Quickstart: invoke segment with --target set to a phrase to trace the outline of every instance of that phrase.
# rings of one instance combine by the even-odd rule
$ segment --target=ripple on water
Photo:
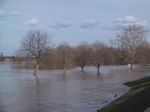
[[[80,72],[80,68],[76,68],[68,71],[64,74],[63,70],[40,70],[38,73],[38,78],[33,77],[33,70],[27,69],[19,70],[10,68],[10,63],[0,63],[0,112],[86,112],[95,112],[99,108],[104,106],[121,95],[128,91],[128,87],[122,85],[122,83],[128,81],[137,79],[147,75],[147,73],[141,72],[129,72],[126,70],[127,66],[101,66],[101,74],[99,75],[96,74],[96,69],[92,67],[86,67],[86,72],[82,73]]]

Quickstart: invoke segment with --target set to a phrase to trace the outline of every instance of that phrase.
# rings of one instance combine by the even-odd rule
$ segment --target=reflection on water
[[[96,69],[92,67],[87,67],[84,73],[81,73],[79,68],[77,68],[70,70],[65,73],[61,70],[52,70],[50,71],[46,70],[42,70],[38,72],[38,78],[36,78],[32,75],[34,70],[19,70],[10,68],[10,63],[0,63],[0,112],[86,112],[96,112],[97,109],[107,104],[117,97],[128,91],[129,88],[121,84],[127,81],[134,80],[140,78],[149,74],[148,72],[128,72],[126,66],[105,66],[101,67],[101,73],[99,74],[96,73]]]

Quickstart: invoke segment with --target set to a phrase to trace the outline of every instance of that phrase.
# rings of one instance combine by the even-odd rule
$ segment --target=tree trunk
[[[128,64],[128,69],[132,71],[133,69],[133,63],[129,63],[131,64]]]
[[[63,61],[63,69],[65,73],[66,70],[66,60],[64,56]]]
[[[81,72],[84,72],[84,66],[81,66]]]
[[[100,64],[97,64],[97,74],[101,73],[100,72]]]
[[[37,77],[37,72],[39,68],[39,64],[36,64],[34,74],[35,77]]]
[[[131,67],[130,69],[132,72],[133,68],[133,64],[131,62]]]
[[[64,69],[63,74],[63,79],[65,82],[66,78],[66,71]]]
[[[65,64],[63,64],[63,70],[65,73],[66,69]]]

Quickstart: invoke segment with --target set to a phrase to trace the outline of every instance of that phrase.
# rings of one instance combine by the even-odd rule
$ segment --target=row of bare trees
[[[39,67],[42,68],[57,68],[66,70],[67,69],[76,66],[80,66],[82,71],[84,71],[84,67],[87,66],[94,66],[97,68],[97,72],[99,73],[100,67],[101,65],[108,64],[131,64],[131,70],[132,68],[132,64],[137,63],[149,63],[150,61],[149,56],[150,46],[146,39],[146,36],[147,32],[143,26],[134,24],[136,25],[130,25],[122,30],[119,34],[118,34],[116,39],[114,39],[113,43],[111,46],[99,41],[89,44],[86,42],[81,42],[79,45],[75,46],[70,46],[69,44],[65,43],[59,44],[58,46],[54,46],[50,39],[51,37],[47,32],[43,31],[32,31],[28,32],[27,37],[23,39],[22,44],[21,50],[20,51],[24,53],[25,58],[22,60],[24,61],[28,59],[32,60],[33,64],[35,68],[35,76]]]

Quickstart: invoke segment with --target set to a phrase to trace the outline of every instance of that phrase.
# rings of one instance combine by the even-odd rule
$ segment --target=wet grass
[[[130,87],[137,86],[144,83],[150,82],[150,77],[145,77],[143,78],[138,80],[125,83],[124,84]]]
[[[149,106],[150,108],[150,77],[145,77],[147,78],[142,78],[142,79],[130,82],[125,83],[125,85],[129,86],[130,87],[131,87],[130,91],[124,95],[114,101],[105,107],[97,111],[98,112],[144,112],[144,110],[146,110]]]

